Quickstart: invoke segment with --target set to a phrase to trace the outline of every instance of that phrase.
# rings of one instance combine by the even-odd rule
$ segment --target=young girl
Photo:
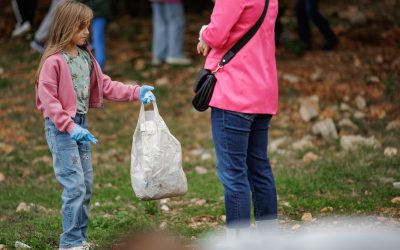
[[[86,41],[89,36],[89,26],[93,15],[91,9],[84,4],[71,0],[63,0],[56,9],[47,47],[40,62],[37,73],[36,92],[36,100],[37,108],[43,113],[45,120],[45,132],[48,145],[52,154],[54,171],[58,182],[63,186],[62,201],[62,219],[63,231],[60,237],[60,249],[72,249],[77,250],[88,249],[86,241],[86,232],[89,214],[89,205],[92,189],[92,168],[90,148],[90,142],[97,143],[97,139],[87,130],[88,124],[86,114],[89,108],[103,108],[103,98],[115,101],[132,101],[140,99],[145,104],[155,100],[151,86],[126,85],[112,80],[107,75],[103,74],[99,65],[86,47]]]

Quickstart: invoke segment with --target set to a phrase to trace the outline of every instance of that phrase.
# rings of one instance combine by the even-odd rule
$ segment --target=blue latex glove
[[[78,125],[75,125],[70,134],[70,137],[76,141],[89,141],[95,144],[99,141],[86,129],[85,129]]]
[[[139,97],[140,101],[144,104],[147,104],[155,101],[156,99],[154,95],[151,91],[155,89],[153,88],[155,87],[144,85],[142,87],[141,85]]]

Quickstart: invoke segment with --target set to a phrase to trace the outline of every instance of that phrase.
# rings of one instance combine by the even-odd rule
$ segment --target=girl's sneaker
[[[93,243],[90,243],[86,241],[84,241],[82,242],[83,248],[85,250],[89,250],[95,246]]]
[[[83,246],[79,246],[79,247],[65,248],[61,248],[58,250],[86,250]]]

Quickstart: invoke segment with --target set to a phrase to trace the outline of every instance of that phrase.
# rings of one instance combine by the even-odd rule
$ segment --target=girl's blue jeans
[[[262,115],[248,114],[229,111],[216,108],[212,108],[211,117],[213,139],[216,151],[217,171],[217,175],[224,187],[224,192],[227,228],[249,227],[250,223],[250,194],[252,195],[252,199],[254,210],[254,216],[256,221],[268,220],[277,218],[277,197],[274,179],[272,171],[267,154],[268,138],[268,131],[271,115]]]
[[[62,204],[62,224],[63,230],[60,239],[60,248],[68,248],[81,246],[83,241],[86,241],[86,232],[89,216],[89,206],[92,190],[93,173],[90,148],[89,142],[77,142],[70,138],[69,134],[65,132],[60,132],[49,118],[45,118],[45,131],[47,142],[51,152],[53,160],[53,166],[56,178],[59,183],[64,189],[61,196]],[[84,128],[87,128],[87,120],[86,116],[77,114],[73,121]]]
[[[153,35],[152,50],[153,58],[157,59],[164,60],[169,57],[178,58],[183,56],[184,30],[185,21],[184,16],[184,12],[182,4],[168,3],[161,3],[155,2],[152,3],[153,17]]]

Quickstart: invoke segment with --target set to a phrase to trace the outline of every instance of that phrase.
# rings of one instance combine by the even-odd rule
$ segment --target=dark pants
[[[311,43],[310,39],[310,35],[309,18],[316,25],[325,38],[327,42],[333,43],[337,40],[336,36],[331,29],[328,22],[320,13],[318,9],[318,0],[297,0],[296,9],[296,14],[298,22],[298,29],[300,38],[302,42],[309,46]]]
[[[32,24],[36,9],[36,5],[37,1],[35,0],[28,0],[30,1],[24,0],[13,0],[16,4],[13,3],[14,11],[17,18],[17,22],[21,25],[25,22],[27,21],[31,23]]]
[[[217,160],[217,174],[224,187],[224,191],[227,227],[231,228],[240,227],[248,227],[250,224],[250,192],[252,195],[255,220],[259,221],[273,219],[277,219],[277,197],[274,179],[272,171],[267,154],[268,136],[268,131],[271,115],[260,115],[246,114],[213,108],[211,116],[213,139],[215,145]]]

